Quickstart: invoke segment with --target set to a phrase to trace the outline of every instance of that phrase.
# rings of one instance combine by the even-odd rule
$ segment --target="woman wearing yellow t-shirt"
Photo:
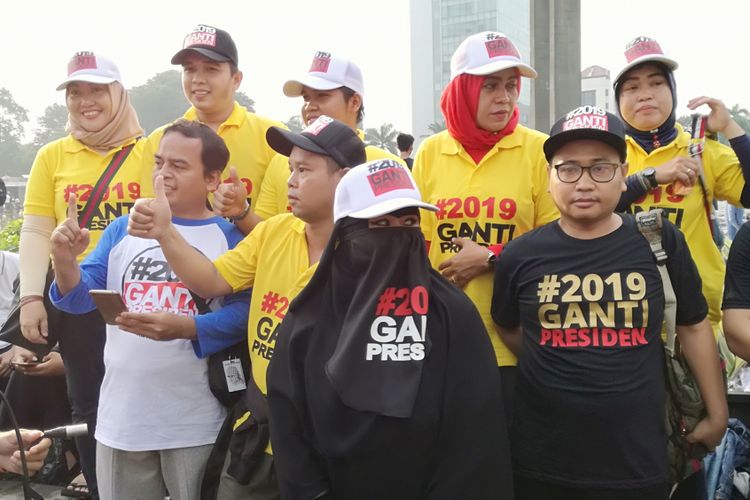
[[[429,260],[446,277],[464,289],[478,309],[492,341],[498,364],[501,368],[506,411],[511,411],[513,371],[516,359],[503,343],[494,327],[490,312],[493,284],[494,254],[486,247],[496,247],[558,217],[558,213],[547,191],[547,165],[542,149],[546,135],[519,125],[518,100],[522,76],[534,78],[537,72],[522,61],[515,45],[503,33],[483,32],[468,37],[460,44],[451,59],[451,80],[441,96],[441,107],[448,129],[425,140],[415,156],[413,174],[424,200],[437,206],[439,211],[422,213],[421,226],[429,246]]]
[[[676,86],[673,72],[678,66],[677,62],[665,55],[657,41],[646,37],[637,37],[626,46],[626,63],[614,80],[614,89],[620,115],[626,126],[627,158],[629,166],[628,188],[621,198],[618,210],[637,212],[658,207],[682,231],[701,277],[703,292],[709,307],[709,317],[716,335],[720,334],[721,304],[725,265],[722,255],[714,242],[711,206],[714,199],[725,200],[736,206],[750,206],[750,193],[746,188],[744,171],[750,167],[750,139],[732,118],[722,102],[708,97],[695,98],[687,103],[689,110],[705,104],[711,109],[707,123],[708,131],[723,133],[729,139],[731,148],[712,140],[705,141],[701,156],[692,156],[690,151],[691,137],[676,121]],[[705,498],[705,478],[701,470],[681,482],[671,498],[682,500]]]
[[[647,37],[638,37],[628,44],[625,54],[627,62],[613,83],[620,115],[626,124],[629,170],[628,191],[624,194],[618,209],[637,212],[657,207],[662,208],[666,216],[682,230],[701,276],[704,294],[709,305],[709,318],[716,333],[720,332],[722,290],[725,270],[724,261],[712,237],[713,225],[709,214],[713,199],[725,200],[735,206],[750,206],[750,193],[746,188],[744,170],[750,168],[750,139],[733,119],[721,101],[706,97],[695,98],[688,102],[688,108],[694,109],[706,103],[710,108],[707,125],[709,131],[723,133],[730,142],[731,148],[712,140],[706,140],[701,157],[691,157],[689,150],[691,136],[675,121],[676,89],[673,71],[678,67],[677,62],[664,55],[657,41]]]
[[[47,314],[42,301],[50,251],[50,236],[55,227],[66,219],[68,203],[74,197],[78,213],[78,219],[89,238],[88,246],[81,259],[93,249],[107,224],[119,215],[127,214],[143,190],[151,191],[150,172],[153,158],[146,146],[147,141],[138,141],[143,133],[122,81],[119,70],[110,59],[88,52],[79,52],[69,61],[67,77],[56,89],[66,91],[69,135],[44,146],[39,150],[31,170],[24,207],[24,215],[20,243],[21,329],[24,336],[32,342],[45,343],[48,333]],[[105,326],[97,311],[82,315],[70,315],[63,313],[52,334],[58,340],[65,365],[68,390],[74,421],[89,423],[89,436],[76,439],[81,464],[92,498],[98,498],[95,474],[95,444],[94,437],[99,390],[104,370],[102,357],[105,338]]]

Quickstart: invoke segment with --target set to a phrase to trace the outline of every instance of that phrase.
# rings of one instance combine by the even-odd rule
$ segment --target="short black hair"
[[[197,121],[187,120],[182,118],[177,120],[165,128],[163,136],[165,136],[169,133],[178,133],[188,138],[196,138],[200,140],[202,144],[201,153],[201,159],[204,170],[204,175],[208,175],[214,171],[222,172],[226,166],[229,160],[229,151],[223,139],[212,129],[209,126]]]
[[[345,86],[340,87],[341,92],[342,91],[345,101],[349,101],[357,92],[350,88]],[[360,94],[361,104],[357,116],[357,121],[359,125],[363,122],[364,114],[365,115],[363,98]]]
[[[414,138],[412,135],[405,133],[399,133],[397,137],[397,144],[399,151],[404,152],[408,151],[412,147],[414,142]]]

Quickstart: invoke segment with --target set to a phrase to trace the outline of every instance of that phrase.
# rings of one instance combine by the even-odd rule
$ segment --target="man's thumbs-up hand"
[[[237,217],[245,210],[247,201],[246,200],[248,193],[234,166],[229,168],[229,179],[219,185],[214,194],[214,198],[213,207],[216,214],[222,217]]]
[[[165,193],[164,182],[163,176],[159,175],[154,180],[154,186],[155,198],[142,198],[137,200],[130,213],[128,227],[128,233],[133,236],[151,239],[158,239],[162,237],[170,226],[172,215],[170,205]]]

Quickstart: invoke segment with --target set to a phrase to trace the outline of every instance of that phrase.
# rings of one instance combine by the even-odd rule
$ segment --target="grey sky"
[[[118,63],[128,87],[144,83],[151,76],[172,67],[168,59],[180,48],[183,37],[198,23],[210,24],[228,30],[237,41],[244,78],[241,89],[257,101],[257,112],[283,121],[298,113],[300,101],[282,96],[282,83],[306,70],[316,49],[346,54],[361,66],[365,80],[366,127],[391,122],[399,129],[411,129],[408,0],[316,0],[179,1],[133,0],[115,3],[98,0],[38,1],[6,2],[4,30],[5,36],[4,69],[0,74],[0,86],[8,88],[19,103],[37,116],[52,102],[63,103],[63,95],[53,90],[65,75],[67,60],[77,50],[91,50],[109,55]],[[705,93],[722,99],[729,105],[737,103],[749,108],[747,32],[750,27],[750,3],[745,0],[717,0],[710,2],[691,0],[630,0],[626,1],[582,0],[582,68],[595,63],[613,70],[620,64],[625,43],[639,34],[655,37],[666,51],[681,63],[676,75],[681,115],[688,98]]]

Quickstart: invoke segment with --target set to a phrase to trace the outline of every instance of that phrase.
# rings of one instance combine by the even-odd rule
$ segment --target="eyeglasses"
[[[607,162],[599,162],[586,167],[573,163],[563,163],[553,166],[557,173],[557,176],[561,182],[568,183],[574,183],[580,180],[583,175],[584,170],[588,170],[592,180],[598,183],[606,183],[612,181],[615,176],[617,170],[622,164]]]

